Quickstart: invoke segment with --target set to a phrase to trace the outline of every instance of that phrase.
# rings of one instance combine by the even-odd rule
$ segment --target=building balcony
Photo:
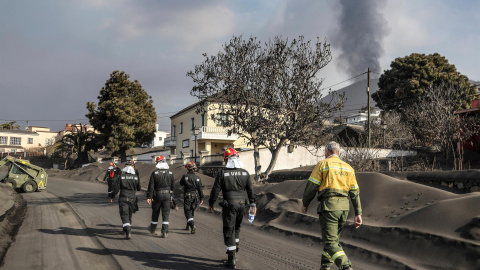
[[[165,138],[164,143],[164,147],[169,147],[176,148],[176,137],[174,136],[169,137]]]
[[[229,136],[227,133],[225,128],[221,127],[209,127],[204,126],[200,127],[198,135],[196,135],[196,139],[199,140],[206,140],[227,141],[235,141],[239,139],[239,135],[235,133],[234,133]],[[194,132],[192,129],[191,141],[195,141],[195,137]]]

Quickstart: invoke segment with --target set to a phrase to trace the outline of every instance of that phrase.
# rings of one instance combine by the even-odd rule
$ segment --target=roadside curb
[[[5,212],[0,212],[0,267],[3,266],[5,256],[11,243],[15,241],[15,238],[22,223],[26,212],[27,206],[25,199],[19,194],[6,185],[0,183],[0,194],[2,195],[0,199],[0,203],[10,205],[10,207],[3,207],[1,210]],[[6,194],[8,196],[2,196]]]

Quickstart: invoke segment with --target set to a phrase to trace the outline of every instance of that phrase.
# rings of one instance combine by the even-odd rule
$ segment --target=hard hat
[[[163,155],[159,155],[161,156],[156,157],[156,162],[165,161],[165,157]]]
[[[115,165],[112,161],[111,163],[110,161],[109,166],[114,166]]]
[[[134,162],[135,161],[131,160],[130,161],[125,164],[127,165],[134,166]]]
[[[193,170],[197,168],[196,164],[194,164],[196,163],[192,161],[186,164],[187,171],[188,170]]]
[[[231,148],[228,148],[224,153],[224,159],[226,162],[228,158],[233,157],[238,157],[238,153],[235,149]]]

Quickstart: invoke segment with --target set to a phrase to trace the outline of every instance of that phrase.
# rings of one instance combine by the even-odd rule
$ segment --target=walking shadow
[[[122,226],[116,226],[110,225],[111,228],[102,229],[96,228],[78,228],[60,227],[57,229],[38,229],[39,232],[50,234],[63,234],[77,236],[92,236],[115,240],[124,240],[124,236],[125,234],[122,229]],[[136,235],[141,235],[150,236],[150,232],[149,234],[144,227],[133,227],[132,233]],[[112,228],[117,227],[119,228]]]
[[[162,269],[179,269],[177,270],[192,269],[200,270],[207,269],[220,269],[224,268],[221,260],[214,260],[200,257],[188,256],[184,255],[150,252],[136,251],[116,249],[107,249],[112,255],[129,257],[133,260],[141,262],[143,266]],[[76,249],[78,250],[85,251],[100,255],[104,255],[106,250],[82,247]]]

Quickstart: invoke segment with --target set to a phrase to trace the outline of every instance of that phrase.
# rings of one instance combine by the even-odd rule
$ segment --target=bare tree
[[[475,121],[465,121],[459,122],[457,117],[454,113],[456,109],[455,104],[455,99],[465,91],[461,88],[448,84],[442,84],[442,85],[434,87],[425,92],[423,96],[421,97],[417,106],[413,106],[404,111],[405,119],[413,133],[419,146],[440,150],[448,162],[451,153],[455,163],[457,160],[456,142],[462,140],[476,131],[475,126]]]
[[[281,147],[289,143],[298,143],[308,141],[323,125],[323,121],[332,117],[333,113],[340,109],[343,105],[343,97],[333,96],[329,102],[322,101],[322,95],[319,90],[323,80],[317,77],[319,71],[331,61],[330,45],[325,42],[316,41],[313,45],[302,37],[290,41],[277,37],[262,46],[254,37],[244,40],[241,36],[232,38],[216,56],[208,56],[204,54],[205,59],[203,63],[195,66],[195,70],[186,74],[193,79],[195,85],[190,93],[201,100],[200,113],[214,107],[221,114],[230,116],[226,119],[225,127],[228,133],[236,133],[247,140],[254,148],[254,154],[256,178],[258,180],[261,174],[259,159],[259,148],[263,146],[267,147],[273,155],[268,167],[263,174],[265,178],[274,168]]]

